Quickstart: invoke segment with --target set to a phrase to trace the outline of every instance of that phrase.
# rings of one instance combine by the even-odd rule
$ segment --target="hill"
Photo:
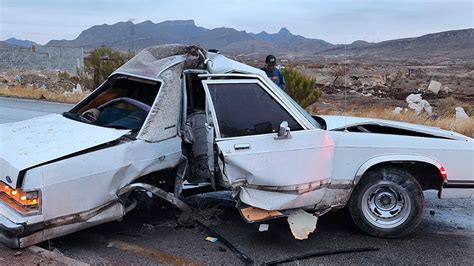
[[[154,23],[150,21],[134,24],[131,22],[121,22],[111,25],[97,25],[85,30],[75,40],[52,40],[45,45],[49,46],[82,47],[90,49],[103,45],[108,45],[115,49],[122,50],[134,49],[138,50],[149,46],[169,43],[190,44],[196,44],[204,46],[208,48],[215,48],[228,53],[267,53],[272,50],[275,54],[280,54],[297,53],[302,55],[307,54],[312,54],[325,49],[331,48],[333,45],[322,40],[306,38],[298,35],[293,35],[287,28],[282,28],[278,33],[270,34],[263,32],[255,34],[224,27],[212,29],[207,29],[202,27],[196,26],[193,20],[178,20],[174,21],[166,21],[158,23]]]
[[[31,48],[33,45],[39,47],[37,46],[41,46],[40,45],[32,41],[28,40],[22,40],[14,38],[10,38],[6,40],[3,42],[16,46],[18,46],[26,48]]]
[[[413,38],[407,38],[391,40],[377,43],[369,43],[362,41],[357,41],[349,45],[337,45],[332,48],[316,53],[319,55],[345,55],[349,57],[382,57],[405,58],[424,58],[437,57],[463,59],[474,59],[474,29],[455,30],[429,34]]]

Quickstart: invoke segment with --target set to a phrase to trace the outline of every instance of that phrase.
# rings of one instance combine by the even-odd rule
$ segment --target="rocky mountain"
[[[440,57],[462,59],[474,59],[474,29],[470,28],[471,29],[455,30],[429,34],[413,38],[407,38],[385,41],[377,43],[370,43],[362,41],[356,41],[349,45],[337,45],[332,48],[316,53],[319,55],[343,55],[355,57],[382,57],[405,58],[419,58]]]
[[[314,56],[343,55],[351,57],[422,58],[436,57],[457,58],[465,59],[474,58],[474,29],[455,30],[424,35],[420,37],[391,40],[377,43],[371,43],[359,40],[347,45],[335,45],[320,39],[314,39],[292,34],[288,29],[282,28],[278,33],[268,33],[264,31],[256,34],[225,27],[210,29],[197,26],[193,20],[185,20],[167,21],[156,23],[148,20],[137,24],[130,22],[121,22],[111,25],[97,25],[85,30],[75,40],[52,40],[45,45],[49,46],[72,47],[82,47],[88,50],[102,45],[106,45],[118,50],[139,50],[149,46],[172,43],[187,44],[195,44],[210,48],[218,49],[225,53],[237,55],[262,56],[270,52],[280,56]]]
[[[15,45],[13,45],[4,41],[0,41],[0,48],[22,48],[22,47]]]
[[[301,55],[308,54],[312,54],[325,49],[331,48],[333,45],[322,40],[306,38],[298,35],[293,35],[287,28],[282,28],[278,33],[270,34],[263,32],[257,34],[249,33],[231,28],[223,28],[207,29],[202,27],[196,26],[193,20],[178,20],[176,21],[166,21],[158,23],[154,23],[150,21],[134,24],[131,22],[121,22],[111,25],[104,24],[95,26],[83,31],[75,40],[52,40],[45,45],[50,46],[79,47],[90,49],[103,45],[108,45],[115,49],[122,50],[134,49],[138,50],[149,46],[169,43],[192,44],[196,44],[204,46],[208,48],[216,48],[224,52],[237,54],[242,53],[248,54],[251,53],[267,53],[272,50],[275,54],[280,54],[297,53]]]
[[[14,38],[10,38],[6,40],[3,42],[16,46],[18,46],[26,48],[30,48],[34,45],[35,46],[40,46],[40,45],[32,41],[28,40],[22,40]]]

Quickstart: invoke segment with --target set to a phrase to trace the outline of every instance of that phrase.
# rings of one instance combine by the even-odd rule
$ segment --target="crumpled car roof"
[[[161,72],[172,66],[184,61],[185,63],[185,68],[204,69],[205,51],[201,48],[197,46],[191,46],[175,44],[170,44],[168,45],[164,45],[149,47],[144,49],[131,59],[112,73],[112,75],[120,73],[125,74],[130,74],[155,79],[158,77]]]
[[[129,74],[149,78],[156,79],[160,73],[172,66],[185,61],[184,69],[201,69],[206,70],[212,74],[239,73],[254,74],[266,76],[262,70],[252,67],[228,58],[220,54],[205,51],[203,48],[193,45],[169,44],[150,47],[144,49],[131,59],[111,74]]]

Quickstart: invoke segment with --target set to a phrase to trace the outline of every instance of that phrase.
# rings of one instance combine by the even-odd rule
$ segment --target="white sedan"
[[[368,234],[383,237],[401,237],[413,231],[422,221],[424,207],[423,190],[439,190],[439,197],[474,197],[474,139],[449,131],[406,123],[364,118],[325,116],[311,116],[259,70],[195,46],[165,45],[145,49],[117,70],[89,96],[63,115],[55,114],[0,126],[0,240],[11,247],[20,248],[106,222],[120,219],[137,205],[136,191],[148,191],[182,209],[181,222],[192,221],[193,211],[179,199],[195,188],[212,190],[231,190],[238,209],[247,222],[258,222],[272,218],[287,217],[293,235],[298,239],[305,239],[316,227],[317,217],[329,211],[347,206],[356,225]]]

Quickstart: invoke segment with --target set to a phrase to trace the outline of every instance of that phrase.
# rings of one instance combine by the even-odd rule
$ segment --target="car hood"
[[[428,134],[438,137],[456,140],[472,141],[472,138],[463,135],[452,131],[445,130],[435,127],[426,126],[415,124],[410,123],[387,120],[371,118],[358,117],[344,116],[340,116],[322,115],[318,117],[322,117],[326,122],[327,130],[335,130],[342,129],[346,127],[368,124],[378,125],[383,126],[388,126],[421,133]]]
[[[130,131],[96,126],[66,118],[59,114],[54,114],[13,123],[4,124],[0,125],[0,180],[14,187],[21,184],[17,184],[19,175],[21,171],[66,156],[116,140]]]

